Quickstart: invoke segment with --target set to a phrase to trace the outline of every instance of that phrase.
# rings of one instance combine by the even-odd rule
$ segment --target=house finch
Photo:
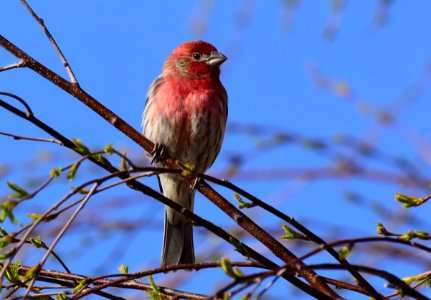
[[[224,134],[228,111],[227,104],[227,94],[219,78],[220,71],[219,67],[227,58],[212,45],[202,41],[189,41],[178,46],[166,60],[162,69],[162,73],[150,86],[143,116],[144,136],[161,147],[172,157],[182,162],[194,165],[197,172],[205,172],[213,163],[220,150]],[[164,231],[164,239],[161,260],[161,266],[175,265],[181,263],[194,263],[193,233],[191,223],[181,214],[166,206],[165,210]],[[159,174],[159,181],[163,195],[188,209],[193,211],[194,197],[194,192],[186,181],[176,174]]]

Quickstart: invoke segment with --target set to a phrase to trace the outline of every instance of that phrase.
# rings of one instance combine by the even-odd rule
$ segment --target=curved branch
[[[375,242],[385,242],[406,245],[422,250],[426,252],[431,253],[431,248],[422,244],[416,242],[410,241],[406,241],[395,238],[387,237],[363,237],[365,238],[348,239],[336,241],[327,244],[328,247],[333,247],[345,244],[352,244],[352,245],[360,243]],[[317,248],[300,257],[303,261],[304,260],[326,249],[322,248]]]
[[[25,61],[25,65],[76,98],[102,117],[111,124],[149,152],[154,148],[154,144],[137,131],[122,119],[83,90],[75,83],[71,83],[66,80],[34,59],[4,37],[0,34],[0,43],[8,52]],[[230,203],[201,179],[196,185],[196,189],[200,192],[232,218],[236,223],[265,245],[273,253],[287,264],[291,264],[300,267],[304,264],[298,258],[278,241]],[[340,298],[337,294],[325,284],[313,270],[304,268],[299,268],[299,275],[305,278],[313,288],[313,289],[294,276],[289,275],[287,279],[293,283],[299,288],[306,292],[322,299],[327,298]],[[168,168],[178,168],[174,158],[162,157],[160,158]],[[159,194],[143,185],[140,190],[146,194],[157,199],[161,199]],[[195,183],[195,179],[184,176],[184,179],[193,187]],[[376,292],[372,295],[379,300],[383,297]],[[175,210],[181,211],[185,208],[176,206]],[[164,197],[164,200],[170,200]]]
[[[241,245],[248,256],[271,268],[278,268],[279,266],[264,256],[255,251],[235,238],[219,227],[216,226],[212,223],[200,217],[159,193],[147,186],[131,178],[128,171],[121,172],[110,164],[100,162],[92,157],[88,157],[89,160],[111,173],[112,176],[116,176],[126,181],[127,181],[128,186],[149,196],[178,211],[194,222],[194,223],[204,227],[223,239],[233,245]],[[23,112],[8,104],[3,102],[0,99],[0,105],[18,116],[27,120],[33,124],[51,135],[62,142],[64,146],[69,148],[79,154],[83,154],[77,151],[72,141],[68,139],[33,115],[28,116]],[[305,284],[300,280],[293,276],[286,274],[285,278],[293,284],[307,293],[321,299],[332,299]],[[30,226],[30,230],[36,226],[45,216],[43,216]],[[5,270],[5,267],[0,274],[0,278]],[[177,169],[173,172],[181,171]],[[81,187],[76,188],[80,189]]]

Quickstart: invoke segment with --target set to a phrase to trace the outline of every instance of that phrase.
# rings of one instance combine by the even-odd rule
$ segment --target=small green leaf
[[[243,272],[236,266],[234,266],[233,269],[234,273],[237,279],[238,278],[243,278],[245,276]]]
[[[249,292],[246,293],[242,296],[241,296],[240,300],[248,300],[253,298],[251,296],[253,295]]]
[[[30,242],[34,247],[39,248],[46,247],[46,244],[41,240],[40,236],[35,237],[37,238],[32,238],[31,237]]]
[[[94,157],[94,159],[98,162],[102,164],[105,164],[109,161],[104,157],[102,157],[104,156],[100,154],[96,154],[92,156]]]
[[[76,285],[72,291],[73,294],[76,294],[82,290],[87,284],[87,280],[83,279],[79,281],[77,285]]]
[[[309,238],[303,234],[300,233],[292,229],[287,225],[286,224],[282,224],[282,227],[284,231],[284,235],[280,237],[283,239],[290,240],[300,239],[305,240],[309,240]]]
[[[231,262],[228,257],[223,257],[221,260],[221,265],[222,269],[228,276],[236,279],[245,277],[241,270],[237,267],[233,267]]]
[[[256,206],[256,204],[252,202],[248,202],[244,201],[240,195],[236,193],[234,193],[233,198],[239,202],[238,207],[239,209],[246,208],[250,208]]]
[[[186,177],[193,176],[196,170],[196,165],[188,163],[182,163],[178,161],[176,161],[177,165],[179,165],[182,169],[181,175],[185,176]]]
[[[148,277],[149,282],[151,286],[151,289],[147,290],[147,293],[148,297],[156,300],[160,300],[167,299],[160,291],[153,278],[150,274]]]
[[[81,154],[83,155],[87,155],[90,154],[90,151],[88,147],[86,147],[80,139],[72,139],[72,141],[75,146],[74,150],[75,150]]]
[[[409,285],[412,283],[417,282],[421,282],[425,280],[426,281],[422,283],[425,284],[429,284],[430,279],[431,280],[429,272],[425,272],[425,273],[420,274],[407,277],[401,278],[405,283]]]
[[[12,250],[10,250],[7,252],[0,254],[0,261],[3,261],[11,256],[16,253],[16,250],[10,249]]]
[[[341,247],[338,251],[339,257],[341,259],[345,259],[349,257],[351,253],[351,247],[347,246],[343,246],[345,247]]]
[[[429,240],[431,239],[431,235],[427,232],[423,232],[423,231],[416,230],[415,233],[416,237],[419,239],[425,240]]]
[[[20,266],[20,261],[19,259],[12,263],[6,268],[5,275],[6,278],[9,282],[14,283],[18,281],[19,279],[19,272],[21,265]]]
[[[62,172],[62,169],[60,168],[55,168],[51,170],[50,173],[51,178],[55,178],[60,176]]]
[[[376,229],[377,234],[380,234],[386,236],[393,236],[393,234],[388,231],[387,230],[382,223],[378,222],[380,223],[377,223],[377,231]]]
[[[0,218],[0,222],[6,221],[4,220],[7,218],[9,218],[11,222],[15,224],[19,224],[19,222],[15,217],[13,213],[14,208],[15,208],[18,203],[18,202],[11,200],[7,200],[0,204],[0,211],[1,209]]]
[[[28,217],[34,221],[36,221],[40,219],[42,215],[43,214],[34,213],[30,213],[26,215],[28,216]]]
[[[63,292],[56,294],[56,298],[54,299],[59,300],[70,300],[71,298],[67,296],[68,295],[64,292]]]
[[[118,267],[120,274],[128,274],[128,266],[123,264],[122,264]]]
[[[2,249],[6,246],[10,244],[13,240],[13,236],[9,234],[7,235],[6,235],[1,238],[0,239],[0,249]]]
[[[104,151],[105,153],[110,155],[112,154],[114,150],[112,144],[108,144],[104,149]]]
[[[431,197],[431,194],[428,195],[424,197],[410,196],[398,193],[395,193],[395,199],[403,204],[403,206],[407,208],[412,207],[420,206],[421,205],[428,201]]]
[[[236,251],[247,257],[250,257],[250,255],[243,243],[231,237],[230,236],[229,241],[234,247]]]
[[[127,171],[128,167],[127,162],[125,158],[127,153],[125,152],[123,152],[123,157],[121,159],[120,167],[120,171]]]
[[[78,190],[79,195],[80,194],[84,194],[84,195],[89,193],[90,190],[85,188],[82,188]],[[73,189],[75,189],[74,187]]]
[[[72,181],[74,178],[76,174],[78,168],[80,164],[78,163],[76,163],[72,165],[67,175],[67,179],[70,181]]]
[[[412,240],[415,236],[416,237],[414,232],[412,230],[408,230],[407,232],[402,235],[398,237],[399,240],[408,241]]]
[[[410,241],[415,238],[422,240],[429,240],[431,239],[431,235],[430,235],[426,232],[421,231],[417,230],[416,231],[410,230],[407,231],[407,232],[399,236],[398,239],[405,241]]]
[[[37,265],[30,268],[26,273],[24,277],[24,281],[27,281],[34,278],[37,275],[41,268],[40,264],[37,264]]]
[[[0,227],[0,236],[2,237],[7,235],[9,233],[2,227]]]
[[[10,195],[10,197],[16,198],[20,198],[19,199],[27,197],[29,194],[27,191],[13,182],[11,181],[7,181],[7,183],[8,187],[12,189],[15,193]]]
[[[236,278],[236,275],[233,269],[232,264],[229,258],[227,257],[223,257],[221,260],[221,267],[225,274],[232,278]]]

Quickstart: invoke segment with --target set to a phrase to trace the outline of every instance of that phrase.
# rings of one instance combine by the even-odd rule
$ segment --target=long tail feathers
[[[182,214],[168,207],[165,207],[164,238],[161,260],[161,267],[185,263],[194,263],[195,259],[194,253],[193,234],[193,225]],[[160,175],[160,183],[163,189],[163,194],[168,198],[180,204],[189,210],[193,210],[194,195],[194,191],[191,191],[187,183],[176,176],[168,175]]]
[[[182,263],[194,263],[195,259],[194,254],[193,233],[193,229],[191,224],[186,220],[181,220],[175,225],[170,223],[167,217],[168,212],[166,212],[164,224],[164,238],[162,254],[161,261],[161,266],[164,267],[170,265],[174,265]],[[180,214],[174,211],[173,211],[169,213]],[[172,209],[167,207],[166,210],[170,210]]]

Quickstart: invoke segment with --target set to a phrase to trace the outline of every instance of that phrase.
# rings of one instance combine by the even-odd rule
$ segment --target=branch
[[[431,299],[427,297],[415,290],[402,280],[396,276],[386,271],[370,267],[359,265],[350,265],[348,266],[336,264],[314,264],[312,265],[303,266],[306,268],[312,268],[316,270],[340,270],[353,269],[357,271],[363,272],[375,275],[385,279],[389,282],[394,286],[398,287],[401,291],[403,295],[412,296],[414,299],[427,300]]]
[[[430,253],[431,253],[431,248],[419,243],[412,241],[405,241],[400,239],[388,237],[363,237],[365,238],[348,239],[336,241],[326,244],[330,247],[333,247],[341,245],[346,244],[352,245],[361,243],[380,242],[384,242],[393,243],[410,246],[424,251]],[[326,249],[322,246],[321,248],[317,248],[300,257],[303,261],[304,260]]]
[[[0,72],[1,72],[17,68],[21,68],[25,67],[25,64],[23,60],[21,60],[16,63],[11,64],[3,67],[0,67]]]
[[[154,148],[154,144],[143,136],[122,119],[83,90],[75,83],[71,83],[35,60],[0,34],[0,43],[8,52],[25,61],[25,65],[82,102],[91,109],[142,147],[149,153]],[[288,264],[295,265],[299,267],[303,264],[294,254],[284,247],[281,243],[260,227],[225,199],[205,182],[201,180],[196,185],[196,189],[214,203],[235,221],[240,226],[260,241],[278,257]],[[304,268],[299,268],[299,275],[304,277],[314,289],[311,289],[299,279],[293,276],[288,276],[288,280],[307,293],[313,295],[322,299],[327,298],[339,298],[339,296],[323,282],[313,270]],[[174,159],[170,158],[160,157],[167,167],[174,169],[178,167]],[[144,193],[159,200],[159,194],[145,186],[140,187]],[[195,183],[195,178],[183,177],[192,187]],[[185,208],[176,206],[175,210],[182,210]],[[382,299],[377,292],[374,298]],[[328,296],[321,298],[324,295]]]
[[[92,196],[99,185],[99,181],[96,181],[93,185],[91,189],[89,191],[85,196],[83,200],[79,206],[64,225],[60,231],[57,235],[52,243],[48,249],[45,253],[43,257],[39,262],[38,264],[38,268],[42,268],[44,264],[53,250],[62,237],[69,228],[74,220],[75,220],[80,211],[84,208],[85,205]],[[36,278],[36,276],[34,276],[28,285],[24,298],[28,295],[32,288],[35,282]]]
[[[77,84],[78,84],[78,82],[70,65],[53,37],[46,26],[45,25],[43,19],[39,18],[29,5],[27,3],[25,0],[21,0],[21,2],[29,12],[36,21],[41,27],[45,34],[48,38],[61,60],[67,72],[72,83]]]
[[[221,228],[216,226],[212,223],[196,215],[175,202],[165,197],[161,194],[146,186],[132,178],[129,171],[119,171],[110,164],[99,161],[90,156],[84,158],[88,159],[111,173],[104,178],[116,176],[127,182],[128,186],[147,195],[180,212],[194,223],[204,227],[234,246],[240,246],[247,257],[255,259],[269,268],[276,268],[279,266],[264,256],[258,253],[229,234]],[[68,139],[33,115],[29,116],[25,113],[6,103],[0,100],[0,105],[18,116],[27,120],[33,124],[51,135],[62,142],[64,146],[69,148],[79,154],[82,155],[75,147],[72,141]],[[294,276],[286,275],[286,278],[296,286],[317,298],[330,299],[324,295],[312,289]],[[38,220],[27,227],[22,228],[21,231],[28,229],[25,239],[28,235],[37,225],[41,221],[52,216],[50,212],[55,208],[74,192],[72,192],[55,204],[42,215]],[[79,190],[94,181],[90,181],[76,188],[75,191]],[[12,253],[15,254],[17,250],[23,245],[21,243],[13,249]],[[0,278],[5,271],[5,266],[0,274]],[[81,201],[79,200],[75,203],[71,203],[70,207]],[[171,270],[173,267],[167,267],[165,271]],[[177,169],[170,172],[181,172]]]
[[[55,139],[38,138],[25,136],[18,135],[5,132],[0,132],[0,135],[8,136],[13,138],[15,140],[24,140],[35,141],[44,142],[55,143],[61,145],[63,144],[59,141]]]
[[[96,287],[107,284],[112,287],[123,288],[130,288],[145,291],[152,289],[151,285],[134,281],[132,281],[133,274],[118,274],[114,276],[120,276],[127,279],[124,282],[114,283],[115,280],[110,280],[105,278],[95,279],[82,275],[42,269],[37,276],[37,280],[44,282],[56,283],[61,285],[64,287],[68,287],[72,288],[76,287],[77,283],[81,281],[89,281]],[[158,287],[165,294],[173,297],[193,299],[207,299],[207,296],[195,293],[191,293],[164,287]],[[105,292],[95,290],[94,293],[109,299],[124,299],[122,298],[113,296]],[[19,274],[23,276],[31,269],[31,267],[25,266],[20,266],[19,270]],[[142,278],[143,276],[136,278]]]
[[[201,176],[209,181],[214,182],[218,184],[228,188],[235,192],[236,192],[252,201],[256,205],[285,221],[292,225],[303,233],[322,248],[326,250],[328,253],[342,264],[345,265],[349,265],[349,262],[345,259],[340,257],[337,251],[336,251],[321,238],[309,230],[293,218],[288,216],[282,212],[273,207],[242,189],[235,185],[225,180],[221,180],[204,174]],[[353,276],[363,288],[367,289],[373,297],[379,297],[379,293],[357,272],[354,270],[348,269]]]

